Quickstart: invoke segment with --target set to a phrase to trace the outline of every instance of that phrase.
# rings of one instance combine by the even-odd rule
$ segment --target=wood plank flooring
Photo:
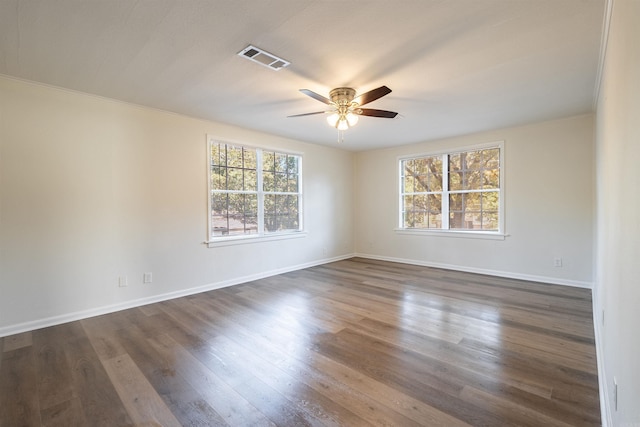
[[[409,265],[353,258],[231,287],[3,338],[0,343],[0,426],[339,426],[600,426],[600,414],[590,291]]]

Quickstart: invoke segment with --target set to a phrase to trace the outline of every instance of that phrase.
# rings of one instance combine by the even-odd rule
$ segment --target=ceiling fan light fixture
[[[339,131],[343,131],[349,129],[349,124],[346,118],[342,117],[341,118],[337,124],[337,128]]]
[[[339,114],[336,112],[335,112],[331,114],[326,118],[329,125],[333,127],[336,127],[338,122],[340,118]]]
[[[353,126],[357,123],[359,119],[358,115],[352,112],[348,112],[346,116],[346,122],[347,120],[349,127]]]

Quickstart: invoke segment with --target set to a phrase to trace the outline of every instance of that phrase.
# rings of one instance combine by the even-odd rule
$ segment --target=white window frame
[[[464,238],[503,240],[508,236],[505,232],[505,165],[504,160],[505,152],[504,141],[493,142],[455,148],[401,156],[397,158],[397,172],[396,170],[398,196],[396,202],[397,221],[394,229],[397,234],[410,235],[423,235]],[[449,229],[449,194],[458,193],[462,191],[449,191],[446,181],[448,177],[448,161],[444,161],[444,157],[464,152],[481,150],[498,148],[500,152],[500,187],[497,191],[499,192],[499,208],[498,230],[471,230]],[[402,212],[403,202],[402,182],[401,177],[401,166],[403,161],[417,158],[443,156],[442,224],[442,228],[428,228],[420,229],[403,227],[404,220]]]
[[[204,243],[210,248],[214,247],[252,243],[267,241],[297,238],[305,237],[307,233],[304,228],[303,165],[303,153],[271,147],[266,147],[223,139],[207,135],[206,171],[207,187],[207,239]],[[212,225],[212,200],[213,189],[211,185],[211,152],[213,144],[225,144],[230,146],[247,148],[256,150],[257,191],[253,192],[258,195],[258,232],[254,234],[223,236],[215,236],[211,235]],[[297,230],[288,230],[268,232],[264,228],[264,196],[271,194],[293,194],[289,193],[269,192],[263,190],[262,155],[264,151],[297,156],[300,158],[298,166],[298,190],[296,194],[298,198],[299,226]],[[225,190],[231,193],[235,191]]]

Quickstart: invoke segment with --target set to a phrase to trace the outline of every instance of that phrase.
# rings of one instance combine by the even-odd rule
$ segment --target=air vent
[[[251,45],[250,45],[238,53],[238,55],[246,58],[271,69],[277,71],[291,64],[287,61],[261,49]]]

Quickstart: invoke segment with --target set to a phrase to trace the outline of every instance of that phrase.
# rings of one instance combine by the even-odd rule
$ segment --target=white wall
[[[353,244],[350,220],[352,207],[351,194],[353,154],[342,150],[312,145],[100,98],[0,77],[0,336],[106,310],[110,310],[168,295],[176,295],[198,287],[218,286],[352,254]],[[206,137],[208,133],[227,140],[303,152],[306,238],[207,249],[202,243],[207,238]],[[142,284],[143,272],[153,272],[153,284]],[[127,275],[130,286],[118,288],[117,277]]]
[[[356,153],[355,201],[355,224],[357,253],[380,259],[401,260],[422,264],[556,283],[589,287],[593,280],[592,262],[594,202],[593,115],[581,116],[395,148]],[[507,238],[501,241],[450,237],[401,235],[392,230],[397,227],[398,169],[397,158],[401,156],[456,148],[504,140],[505,206]],[[554,267],[554,257],[563,258],[563,267]]]
[[[608,422],[615,426],[640,426],[640,195],[640,0],[615,0],[597,109],[596,134],[597,164],[597,257],[595,299],[600,362],[600,381],[604,383]],[[618,385],[618,408],[615,410],[613,385],[614,377]],[[604,311],[604,324],[602,324],[602,311]]]

